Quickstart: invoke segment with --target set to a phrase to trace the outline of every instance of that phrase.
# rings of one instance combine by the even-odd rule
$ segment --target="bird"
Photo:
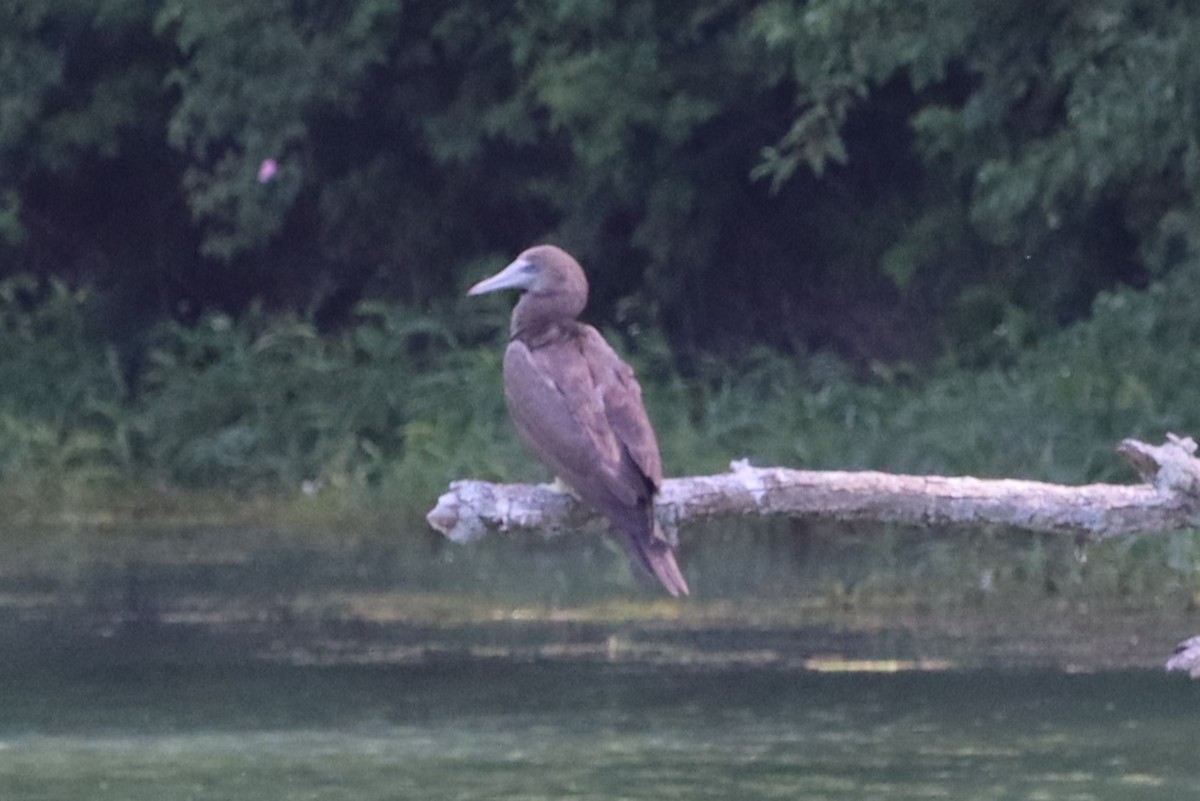
[[[689,595],[689,587],[676,561],[675,543],[664,534],[654,515],[654,503],[663,479],[660,449],[632,368],[621,359],[595,328],[577,319],[587,305],[588,281],[577,260],[558,246],[543,244],[526,249],[501,271],[471,286],[466,295],[475,296],[506,289],[523,290],[511,316],[510,337],[503,360],[503,383],[510,417],[527,448],[585,503],[600,513],[621,536],[632,563],[656,578],[671,596]]]

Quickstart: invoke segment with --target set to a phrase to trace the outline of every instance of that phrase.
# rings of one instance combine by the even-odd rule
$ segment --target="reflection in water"
[[[610,664],[461,659],[398,667],[294,667],[261,663],[212,669],[60,669],[8,681],[0,728],[0,797],[7,799],[446,799],[889,798],[1172,799],[1194,797],[1200,786],[1194,731],[1200,686],[1147,671],[1079,675],[985,671],[873,675],[734,668],[635,667]]]

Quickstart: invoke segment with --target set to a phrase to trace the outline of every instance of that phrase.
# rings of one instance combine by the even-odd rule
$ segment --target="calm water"
[[[999,596],[923,623],[910,607],[859,620],[811,616],[832,576],[849,587],[866,572],[859,552],[824,559],[816,546],[796,551],[792,533],[780,541],[707,540],[690,551],[688,567],[698,595],[684,604],[648,606],[617,569],[625,561],[591,540],[555,545],[505,539],[461,550],[398,535],[305,539],[236,529],[67,530],[0,532],[0,801],[290,801],[618,799],[938,799],[1062,801],[1200,798],[1200,683],[1156,670],[1113,670],[1082,674],[1050,667],[1160,664],[1176,641],[1200,628],[1190,606],[1164,604],[1124,618],[1094,604],[1031,600],[1014,611]],[[809,656],[853,659],[939,659],[960,669],[941,672],[830,674],[801,669]],[[747,606],[748,588],[769,594]]]
[[[941,673],[823,674],[794,670],[630,666],[597,662],[497,661],[463,658],[401,666],[303,667],[262,663],[201,667],[51,668],[6,676],[0,724],[0,799],[216,800],[221,799],[665,799],[1178,799],[1200,797],[1200,684],[1150,671],[1070,675],[1054,672],[973,671]]]

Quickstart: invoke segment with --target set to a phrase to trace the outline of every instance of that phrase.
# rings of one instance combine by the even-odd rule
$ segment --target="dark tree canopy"
[[[1195,256],[1200,165],[1200,20],[1183,2],[1032,0],[795,1],[529,0],[505,5],[478,0],[266,0],[257,3],[126,0],[30,0],[0,6],[0,269],[94,284],[107,294],[116,330],[211,308],[238,311],[254,301],[313,314],[321,324],[336,325],[361,298],[383,295],[419,305],[461,291],[474,264],[550,239],[575,251],[594,277],[594,318],[655,321],[684,353],[753,340],[784,346],[829,347],[862,362],[932,354],[949,341],[966,360],[992,361],[1087,311],[1097,291],[1121,282],[1140,284]],[[256,179],[267,158],[279,164],[272,181]]]

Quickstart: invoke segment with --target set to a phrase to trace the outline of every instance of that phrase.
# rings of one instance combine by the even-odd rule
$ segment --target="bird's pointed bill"
[[[518,259],[493,276],[482,280],[470,287],[467,292],[468,297],[505,289],[528,289],[535,278],[531,263],[522,259]]]

